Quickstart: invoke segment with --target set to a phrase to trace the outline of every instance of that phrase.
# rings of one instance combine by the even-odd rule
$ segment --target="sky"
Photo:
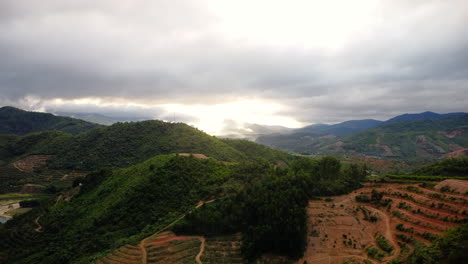
[[[186,122],[211,134],[220,135],[244,129],[248,123],[297,127],[318,123],[333,123],[355,119],[387,119],[399,114],[432,111],[442,113],[468,111],[468,2],[464,0],[360,0],[348,1],[326,0],[160,0],[156,1],[130,0],[1,0],[0,5],[0,105],[10,105],[33,111],[99,113],[111,116],[123,116]]]

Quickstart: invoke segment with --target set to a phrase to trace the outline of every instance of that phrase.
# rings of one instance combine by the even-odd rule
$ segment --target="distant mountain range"
[[[384,122],[375,120],[354,120],[332,125],[314,125],[300,129],[288,134],[273,134],[259,137],[256,142],[290,152],[311,155],[339,154],[348,155],[355,155],[412,159],[416,158],[433,159],[444,157],[453,152],[468,148],[468,114],[460,113],[439,114],[430,112],[426,112],[418,114],[406,114],[392,118]]]
[[[182,153],[200,153],[223,161],[232,162],[245,161],[255,157],[260,156],[272,162],[285,161],[293,157],[283,152],[249,141],[229,139],[221,140],[183,123],[173,123],[156,120],[150,120],[138,122],[127,122],[117,123],[110,126],[103,126],[77,119],[44,113],[30,112],[11,107],[2,107],[0,111],[0,161],[10,161],[22,156],[38,154],[43,155],[54,155],[47,163],[53,168],[90,170],[102,167],[123,167],[140,162],[159,154]]]
[[[246,124],[232,135],[226,135],[221,137],[246,138],[268,146],[292,153],[311,155],[349,155],[362,156],[389,157],[407,160],[420,158],[427,159],[435,159],[455,156],[468,150],[468,114],[458,113],[439,114],[431,112],[426,112],[418,114],[406,114],[397,116],[386,121],[382,121],[370,119],[360,120],[351,120],[336,124],[316,124],[297,129],[293,129],[280,126],[269,126],[254,124]],[[34,132],[49,131],[53,130],[66,132],[72,134],[79,134],[104,126],[95,123],[112,125],[109,129],[101,130],[111,134],[116,126],[111,124],[120,121],[100,114],[73,114],[76,118],[58,116],[46,113],[30,112],[12,107],[1,107],[0,112],[0,134],[7,134],[24,135]],[[89,147],[94,148],[103,146],[95,146],[92,142],[92,137],[99,137],[103,139],[110,137],[116,140],[116,136],[107,136],[99,132],[93,132],[77,141],[72,139],[66,148],[80,147],[83,140],[89,137],[91,141],[82,149],[75,152],[87,152]],[[145,127],[138,128],[141,124],[129,125],[118,129],[119,136],[123,135],[121,129],[131,129],[133,134],[141,134],[142,130],[151,134],[151,127],[157,123],[148,123]],[[159,146],[159,150],[153,149],[148,153],[167,153],[164,146]],[[122,136],[120,145],[133,140]],[[146,149],[145,144],[136,143],[135,147]],[[64,160],[69,154],[66,150],[62,156]],[[114,143],[110,142],[108,148],[113,149]],[[203,148],[192,150],[202,152]],[[55,144],[47,144],[49,149]],[[92,122],[85,121],[77,118],[87,119]],[[175,149],[172,151],[181,151],[184,149]],[[71,161],[73,157],[68,157]]]
[[[450,113],[444,114],[440,114],[428,111],[425,112],[417,114],[405,114],[397,116],[386,121],[384,122],[386,123],[404,121],[413,121],[426,119],[429,120],[437,120],[449,117],[451,116],[464,114],[466,113],[460,112]]]
[[[346,135],[366,129],[374,127],[385,122],[371,119],[366,119],[364,120],[354,120],[346,121],[341,123],[329,125],[325,124],[316,124],[302,128],[294,130],[293,133],[297,134],[310,135],[321,136],[325,135],[342,136]]]
[[[56,116],[49,113],[31,112],[8,106],[0,107],[0,134],[7,134],[24,135],[33,132],[37,132],[51,130],[57,130],[73,134],[78,134],[100,126],[100,125],[82,120],[68,117]]]
[[[89,113],[69,112],[55,112],[56,115],[61,116],[66,116],[83,120],[85,121],[103,125],[111,125],[118,122],[128,122],[137,121],[152,120],[153,118],[146,116],[119,116],[109,115],[98,113]]]

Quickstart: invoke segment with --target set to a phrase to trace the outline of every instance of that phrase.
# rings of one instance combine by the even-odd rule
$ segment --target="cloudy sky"
[[[294,127],[320,122],[333,123],[351,119],[385,119],[401,113],[429,111],[439,112],[468,111],[468,2],[464,0],[357,0],[351,1],[319,0],[159,0],[155,1],[131,0],[1,0],[0,5],[0,105],[11,105],[30,110],[54,112],[92,112],[121,116],[135,116],[187,122],[213,134],[222,134],[243,127],[243,122]]]

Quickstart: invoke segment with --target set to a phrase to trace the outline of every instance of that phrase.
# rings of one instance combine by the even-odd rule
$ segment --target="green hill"
[[[301,158],[291,164],[290,168],[279,168],[264,161],[227,164],[213,159],[200,159],[172,154],[156,156],[142,163],[123,169],[97,171],[75,182],[75,189],[65,193],[76,193],[71,202],[63,201],[56,203],[49,202],[39,210],[33,210],[0,226],[0,261],[19,264],[32,263],[42,264],[88,263],[123,245],[137,245],[141,239],[164,229],[171,223],[176,224],[175,229],[188,234],[222,234],[226,232],[243,232],[244,257],[251,258],[270,252],[296,258],[301,256],[305,245],[307,200],[316,195],[332,195],[347,192],[357,187],[364,176],[359,170],[347,168],[343,169],[339,161],[329,157],[318,160]],[[205,208],[195,209],[198,201],[217,200]],[[34,232],[34,222],[39,217],[43,232]],[[288,237],[287,241],[274,239],[278,237]],[[182,221],[181,217],[187,214],[187,221]]]
[[[135,242],[147,235],[155,232],[176,219],[199,201],[208,198],[216,193],[216,189],[209,189],[209,185],[223,180],[228,174],[227,164],[210,159],[201,160],[189,157],[177,157],[173,155],[160,155],[140,164],[124,169],[114,171],[106,170],[98,171],[87,176],[81,183],[81,193],[70,203],[64,201],[49,208],[48,212],[41,217],[41,223],[46,231],[27,248],[3,246],[0,251],[8,250],[11,257],[8,261],[19,263],[68,263],[113,248],[116,244]],[[8,222],[9,229],[0,229],[1,237],[5,236],[21,226],[21,219]],[[90,263],[88,259],[80,263]]]
[[[73,179],[65,181],[58,176],[73,173],[74,176],[80,175],[80,171],[85,172],[101,168],[122,168],[136,164],[156,155],[176,153],[199,153],[226,162],[238,162],[252,160],[264,159],[281,166],[285,166],[297,157],[281,151],[243,140],[221,140],[207,134],[183,123],[172,123],[153,120],[144,122],[117,123],[108,127],[97,128],[79,135],[73,135],[59,131],[50,131],[31,133],[25,136],[5,135],[0,135],[0,179],[4,179],[0,184],[0,193],[12,191],[18,191],[26,184],[41,184],[47,187],[60,190],[67,187]],[[14,166],[13,162],[17,161],[22,162],[35,155],[46,156],[47,162],[31,171],[25,172],[21,171]],[[25,161],[32,165],[31,161]]]
[[[418,175],[423,175],[446,176],[468,176],[468,157],[460,157],[458,158],[451,158],[440,161],[435,162],[429,165],[423,167],[415,171],[413,174]]]
[[[6,106],[1,108],[0,109],[0,134],[7,134],[24,135],[29,133],[42,131],[57,130],[73,134],[77,134],[102,126],[97,124],[88,122],[78,119],[68,117],[56,116],[52,114],[26,111],[12,107]]]
[[[443,119],[433,120],[423,120],[394,122],[388,123],[343,137],[322,137],[306,135],[281,135],[259,138],[257,142],[287,151],[292,152],[306,154],[316,154],[320,155],[329,154],[363,155],[374,156],[399,158],[400,159],[435,159],[440,158],[448,153],[464,147],[468,147],[468,114],[458,114]]]
[[[118,123],[108,127],[101,127],[75,136],[61,132],[47,132],[35,133],[16,137],[7,144],[1,146],[0,153],[4,153],[3,159],[14,159],[15,157],[34,154],[42,154],[55,155],[49,162],[49,167],[56,168],[90,170],[102,167],[109,167],[116,168],[127,167],[159,154],[180,153],[200,153],[225,161],[238,161],[247,159],[246,155],[224,143],[220,140],[194,128],[182,123],[169,123],[161,121],[152,120],[140,122]]]
[[[297,157],[286,153],[282,151],[246,140],[234,139],[222,139],[223,142],[246,155],[249,159],[253,160],[258,159],[264,159],[270,162],[277,164],[281,164],[288,163],[296,159]]]

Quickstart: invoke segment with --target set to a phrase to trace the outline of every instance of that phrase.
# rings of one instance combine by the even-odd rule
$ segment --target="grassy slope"
[[[34,132],[53,130],[58,130],[73,134],[78,134],[100,126],[100,125],[73,118],[57,116],[47,113],[30,112],[11,107],[2,107],[0,110],[0,134],[13,134],[22,135]]]

